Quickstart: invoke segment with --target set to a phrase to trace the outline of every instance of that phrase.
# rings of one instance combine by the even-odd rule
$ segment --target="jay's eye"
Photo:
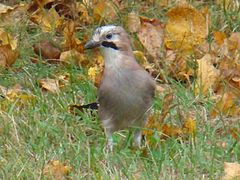
[[[106,37],[107,39],[111,39],[112,38],[112,34],[107,34]]]

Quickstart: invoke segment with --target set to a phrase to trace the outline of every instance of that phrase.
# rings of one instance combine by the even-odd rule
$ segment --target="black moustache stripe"
[[[109,48],[113,48],[113,49],[117,50],[120,49],[116,46],[117,45],[112,42],[104,41],[102,42],[102,46]]]

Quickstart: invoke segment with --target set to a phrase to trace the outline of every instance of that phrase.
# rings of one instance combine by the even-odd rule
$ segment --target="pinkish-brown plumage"
[[[104,26],[97,29],[94,34],[92,39],[85,45],[86,48],[99,47],[102,49],[105,63],[105,67],[102,81],[99,88],[98,92],[99,112],[99,116],[103,124],[108,140],[109,149],[112,149],[112,142],[111,135],[116,131],[130,127],[136,127],[135,140],[136,145],[140,146],[141,140],[141,128],[145,125],[147,117],[151,108],[154,96],[155,87],[155,83],[151,76],[138,64],[134,58],[128,35],[122,27],[118,26]]]

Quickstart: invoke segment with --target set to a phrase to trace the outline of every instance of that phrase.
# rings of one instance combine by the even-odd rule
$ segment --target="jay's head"
[[[85,45],[85,49],[89,49],[97,47],[104,48],[110,48],[119,51],[131,51],[130,41],[126,32],[121,26],[107,25],[109,26],[103,26],[96,29],[92,37]]]

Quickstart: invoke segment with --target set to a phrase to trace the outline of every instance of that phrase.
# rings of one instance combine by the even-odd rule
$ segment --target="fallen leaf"
[[[28,5],[26,4],[21,3],[12,7],[8,6],[6,6],[2,9],[0,6],[0,26],[3,27],[10,25],[16,25],[20,22],[26,17],[27,17],[27,11]],[[1,6],[3,6],[2,4]]]
[[[43,79],[39,80],[40,87],[44,90],[48,91],[52,93],[59,93],[60,91],[59,81],[55,79],[45,78],[47,79]]]
[[[75,64],[81,66],[86,67],[89,63],[88,59],[86,58],[84,54],[81,53],[74,49],[67,51],[61,53],[60,58],[60,62],[67,64]]]
[[[93,13],[93,17],[96,22],[100,22],[104,20],[106,20],[110,21],[116,18],[117,16],[117,14],[114,8],[112,3],[108,1],[104,1],[102,0],[98,2],[94,8]]]
[[[237,106],[236,98],[232,92],[225,92],[222,96],[216,103],[216,104],[212,110],[211,110],[210,114],[212,118],[215,118],[219,113],[223,114],[227,116],[236,116],[240,115],[240,107]]]
[[[80,25],[84,24],[85,25],[92,24],[94,20],[92,16],[89,15],[88,10],[86,4],[86,2],[83,3],[85,4],[78,2],[76,2],[76,13],[81,16],[77,19],[79,19],[79,23]]]
[[[65,51],[67,51],[73,49],[77,50],[78,52],[83,53],[84,49],[83,44],[75,35],[75,25],[74,21],[70,20],[65,23],[65,26],[63,31],[64,39],[63,47]]]
[[[222,45],[224,43],[224,39],[228,38],[227,37],[225,33],[223,32],[222,32],[217,31],[213,32],[214,39],[215,41],[218,45]]]
[[[65,164],[67,163],[61,163],[60,161],[56,160],[53,160],[49,161],[47,165],[44,167],[43,172],[44,175],[52,177],[55,180],[65,180],[69,179],[67,177],[72,170],[72,167],[71,167],[67,165]]]
[[[37,10],[34,14],[32,14],[30,18],[33,22],[41,26],[43,32],[51,32],[55,31],[59,28],[61,27],[64,18],[59,16],[59,15],[54,8],[52,8],[49,10],[45,10],[41,8],[42,9]]]
[[[132,12],[128,14],[126,21],[126,26],[129,32],[133,33],[138,31],[140,29],[141,23],[139,15],[138,15],[134,12]]]
[[[212,63],[212,59],[211,55],[207,54],[203,57],[203,58],[198,60],[197,79],[197,83],[195,89],[195,94],[199,94],[200,93],[204,95],[205,95],[210,91],[208,90],[212,88],[214,90],[219,80],[220,72],[219,70],[214,67]]]
[[[167,14],[168,19],[165,30],[164,41],[165,45],[168,49],[177,50],[178,50],[184,53],[192,53],[193,48],[196,46],[205,42],[205,38],[208,34],[207,29],[207,21],[201,12],[200,12],[190,5],[186,3],[179,3],[178,5],[170,9]]]
[[[162,135],[163,137],[161,138],[176,137],[174,138],[181,136],[183,133],[182,129],[176,126],[168,125],[169,124],[164,124],[162,127]]]
[[[140,28],[137,34],[140,41],[152,57],[157,58],[160,56],[160,51],[162,46],[163,36],[163,27],[161,23],[156,19],[148,19],[140,16],[141,24]]]
[[[191,118],[187,118],[184,122],[183,127],[183,132],[186,134],[190,134],[194,137],[196,133],[196,126],[197,128],[196,122],[195,120]]]
[[[18,41],[16,40],[18,39],[13,38],[10,34],[5,31],[3,30],[5,29],[0,28],[0,45],[10,45],[12,50],[16,50]]]
[[[36,54],[42,57],[47,60],[55,60],[60,58],[61,51],[57,48],[53,46],[53,44],[46,40],[45,40],[43,41],[42,41],[38,43],[33,45],[34,51]]]
[[[240,46],[240,32],[234,32],[236,33],[232,33],[230,37],[229,37],[227,42],[228,48],[229,51],[233,51],[238,50],[239,52]]]
[[[240,179],[240,164],[236,162],[235,163],[225,162],[224,163],[224,174],[225,174],[223,178],[225,180],[235,180]]]
[[[0,66],[4,67],[8,67],[15,63],[16,59],[18,58],[19,54],[17,50],[12,50],[11,46],[9,45],[3,45],[1,46],[0,47]]]
[[[13,103],[14,102],[17,107],[23,107],[29,104],[34,105],[31,103],[35,103],[35,96],[28,92],[24,90],[20,84],[15,84],[13,87],[7,88],[3,86],[0,85],[0,90],[1,94],[4,98],[1,102],[1,110],[3,110],[8,109],[9,105]]]

